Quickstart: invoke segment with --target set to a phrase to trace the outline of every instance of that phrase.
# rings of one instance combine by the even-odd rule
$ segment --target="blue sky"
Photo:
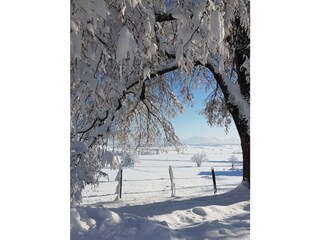
[[[180,139],[184,139],[196,136],[214,138],[224,139],[232,137],[238,138],[238,134],[233,121],[230,127],[228,134],[225,133],[225,129],[217,126],[210,127],[207,122],[205,117],[202,115],[200,115],[200,111],[204,109],[205,105],[205,98],[210,94],[205,92],[204,88],[200,88],[193,91],[194,97],[194,107],[185,106],[185,113],[177,116],[170,121],[173,125],[177,135]]]

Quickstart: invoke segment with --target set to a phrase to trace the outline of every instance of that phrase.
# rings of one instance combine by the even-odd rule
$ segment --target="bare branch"
[[[151,78],[156,77],[160,75],[163,75],[164,74],[178,69],[178,65],[176,61],[175,61],[171,63],[170,63],[167,65],[157,70],[153,73],[150,74],[150,76]]]
[[[155,13],[155,18],[156,22],[163,22],[176,20],[178,20],[171,15],[173,14],[162,13]]]

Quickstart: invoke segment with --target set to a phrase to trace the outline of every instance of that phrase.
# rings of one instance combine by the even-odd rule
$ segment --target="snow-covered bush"
[[[87,149],[83,143],[78,141],[72,141],[71,144],[71,157],[70,168],[71,182],[70,180],[71,187],[70,196],[71,194],[70,202],[72,206],[73,206],[81,202],[82,197],[81,192],[87,184],[98,185],[99,183],[99,177],[104,176],[108,177],[105,173],[101,171],[104,168],[109,167],[114,170],[120,167],[120,162],[118,158],[114,152],[107,151],[101,147],[91,148]]]
[[[233,163],[239,160],[238,159],[238,158],[233,155],[227,160]]]
[[[117,169],[118,167],[119,169],[120,163],[120,162],[117,156],[114,152],[106,151],[105,151],[102,156],[102,159],[105,163],[105,165],[110,165],[110,168],[113,170]]]
[[[122,166],[127,167],[134,167],[134,166],[137,161],[137,156],[136,154],[128,153],[127,152],[123,154],[122,161]]]
[[[208,161],[208,159],[205,153],[203,152],[199,152],[195,154],[194,154],[191,159],[191,160],[197,164],[197,167],[200,167],[202,163],[203,162]]]
[[[233,155],[228,159],[228,161],[232,162],[232,166],[231,168],[233,171],[234,167],[234,163],[237,161],[239,161],[238,158]]]

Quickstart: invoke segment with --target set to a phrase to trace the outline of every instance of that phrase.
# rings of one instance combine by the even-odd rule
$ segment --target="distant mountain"
[[[240,144],[240,139],[235,137],[230,137],[232,138],[226,138],[228,139],[221,140],[221,144]]]
[[[212,138],[204,137],[194,136],[192,137],[187,139],[183,139],[180,141],[184,144],[191,145],[217,145],[236,144],[240,144],[240,139],[238,138],[233,137],[221,140],[222,139],[216,138]]]

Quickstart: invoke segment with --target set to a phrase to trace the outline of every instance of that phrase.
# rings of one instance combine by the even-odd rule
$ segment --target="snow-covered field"
[[[103,177],[99,186],[95,188],[87,187],[83,192],[83,203],[78,207],[71,210],[71,233],[72,239],[213,239],[249,239],[250,223],[250,196],[249,189],[241,183],[242,179],[242,160],[241,149],[239,145],[222,145],[218,146],[186,146],[178,153],[171,149],[166,152],[161,152],[157,155],[139,155],[138,161],[133,168],[123,168],[123,175],[122,198],[115,201],[117,181],[114,181],[117,170],[103,169],[109,176],[109,181]],[[206,152],[209,161],[203,163],[200,168],[190,159],[196,152]],[[176,192],[175,197],[171,197],[171,186],[169,174],[169,165],[172,166]],[[211,170],[214,167],[218,192],[214,195]],[[239,159],[231,170],[232,164],[228,159],[233,155]]]

